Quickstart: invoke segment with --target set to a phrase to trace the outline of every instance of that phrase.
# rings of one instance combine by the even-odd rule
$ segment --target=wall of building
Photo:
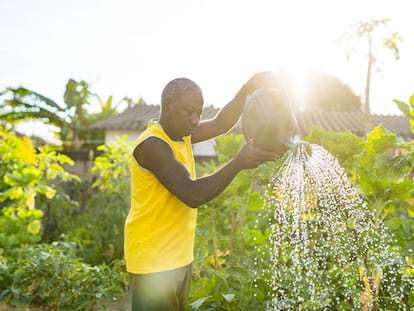
[[[195,157],[206,157],[208,158],[216,156],[214,147],[216,143],[214,139],[212,139],[207,141],[199,143],[193,145],[193,151]],[[107,144],[111,142],[111,141],[115,141],[117,136],[122,137],[123,135],[127,135],[127,140],[132,142],[135,141],[139,134],[138,132],[129,130],[107,130],[106,132],[105,143]]]
[[[128,136],[127,137],[127,140],[132,142],[136,140],[140,133],[136,131],[130,130],[106,130],[105,143],[107,144],[112,141],[115,141],[117,136],[121,137],[124,135]]]

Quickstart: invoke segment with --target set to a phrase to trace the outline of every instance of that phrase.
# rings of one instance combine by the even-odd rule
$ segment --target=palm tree
[[[348,59],[353,52],[360,52],[360,40],[366,40],[367,44],[366,48],[367,66],[366,78],[365,97],[364,112],[368,119],[370,119],[370,101],[371,77],[372,69],[375,68],[379,71],[379,66],[377,56],[380,51],[374,48],[374,39],[377,38],[374,34],[378,33],[381,28],[387,28],[390,19],[373,19],[357,23],[350,26],[350,31],[345,33],[338,38],[338,44],[346,44],[350,46],[349,50],[347,52],[347,57]],[[394,56],[395,60],[399,60],[399,50],[398,43],[402,42],[402,41],[397,32],[383,32],[380,40],[382,45],[378,48],[386,48],[392,51]]]
[[[38,120],[44,123],[58,128],[57,134],[59,138],[64,144],[64,148],[79,150],[83,147],[93,147],[97,142],[87,143],[98,136],[103,141],[102,135],[94,130],[90,130],[90,125],[97,120],[104,117],[118,113],[117,108],[121,102],[127,101],[126,97],[114,106],[111,95],[107,101],[102,101],[97,94],[93,93],[89,90],[89,85],[84,81],[76,81],[70,78],[66,85],[66,89],[64,95],[64,104],[60,105],[51,99],[41,94],[23,87],[13,88],[7,88],[0,93],[0,97],[9,96],[0,103],[0,119],[10,124],[14,124],[23,121]],[[101,111],[92,114],[87,111],[91,103],[91,98],[97,98]]]
[[[12,88],[8,87],[0,93],[1,96],[11,96],[3,100],[0,104],[0,120],[12,125],[24,121],[37,120],[45,122],[47,124],[52,125],[60,129],[64,129],[68,123],[65,118],[65,108],[61,106],[51,99],[41,94],[23,87]]]

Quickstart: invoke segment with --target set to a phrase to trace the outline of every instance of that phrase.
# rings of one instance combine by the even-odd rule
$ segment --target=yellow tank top
[[[124,234],[124,249],[127,271],[136,274],[142,274],[166,271],[189,265],[193,260],[193,253],[197,213],[196,209],[191,208],[179,200],[162,185],[153,173],[138,165],[136,159],[131,154],[131,206],[125,223]],[[149,121],[147,128],[138,138],[135,144],[137,146],[149,137],[158,137],[167,143],[172,149],[177,160],[187,168],[191,176],[195,179],[195,169],[190,136],[184,137],[184,141],[178,142],[170,139],[156,119]]]

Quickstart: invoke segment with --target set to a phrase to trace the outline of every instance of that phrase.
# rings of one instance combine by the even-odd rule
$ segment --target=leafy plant
[[[0,171],[0,204],[1,209],[0,222],[2,229],[0,236],[0,248],[9,249],[39,242],[42,237],[42,224],[44,213],[49,213],[44,204],[52,204],[54,198],[64,195],[56,181],[78,180],[76,176],[66,173],[61,165],[65,163],[72,164],[72,160],[48,147],[41,147],[38,152],[33,148],[30,138],[20,138],[0,126],[0,159],[2,164]]]
[[[122,261],[116,261],[109,265],[91,266],[80,261],[76,256],[75,244],[64,242],[32,246],[18,251],[18,261],[11,263],[7,269],[12,272],[12,280],[9,287],[1,291],[0,298],[9,304],[17,306],[34,305],[40,305],[50,310],[94,310],[95,306],[101,304],[104,308],[103,299],[112,300],[124,294],[127,288],[125,266]]]
[[[66,219],[62,231],[67,241],[76,241],[80,247],[81,253],[85,261],[94,264],[98,264],[104,262],[108,263],[115,259],[123,259],[123,228],[127,213],[129,209],[130,193],[129,164],[131,160],[131,144],[124,135],[124,137],[119,137],[113,142],[107,145],[98,146],[98,150],[103,153],[95,159],[94,165],[91,170],[94,177],[94,181],[81,185],[90,188],[90,193],[85,203],[85,207],[80,210],[78,214],[74,214]]]
[[[198,210],[198,220],[195,251],[195,260],[193,270],[193,282],[190,295],[191,306],[193,310],[260,310],[266,298],[266,283],[259,279],[255,271],[257,262],[262,263],[262,259],[255,249],[256,244],[266,243],[266,239],[261,231],[255,228],[263,201],[263,198],[259,191],[265,186],[266,178],[271,172],[271,167],[265,165],[253,171],[242,171],[232,182],[221,195],[212,200]],[[228,135],[217,139],[216,151],[218,156],[218,163],[211,162],[197,169],[201,174],[211,172],[234,156],[244,142],[242,135]]]

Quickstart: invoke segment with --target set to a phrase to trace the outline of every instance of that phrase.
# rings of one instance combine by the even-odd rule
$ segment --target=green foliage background
[[[127,292],[127,277],[123,260],[123,223],[129,208],[129,163],[130,145],[124,138],[101,148],[102,155],[95,160],[90,180],[82,180],[64,171],[62,165],[72,160],[49,147],[35,150],[29,140],[18,137],[0,127],[0,300],[14,306],[39,305],[52,310],[81,310],[104,309],[106,301],[125,296]],[[271,264],[267,252],[269,225],[260,217],[268,180],[274,174],[281,162],[265,164],[254,170],[241,172],[223,193],[199,209],[193,278],[188,309],[197,310],[264,310],[270,306],[273,293],[267,282],[266,268]],[[412,174],[414,155],[413,142],[406,142],[379,125],[363,139],[350,133],[330,133],[317,128],[313,128],[305,140],[322,146],[336,157],[375,215],[374,221],[383,222],[393,235],[390,248],[399,254],[395,264],[398,268],[397,285],[403,292],[403,299],[392,306],[392,310],[409,310],[414,308],[414,268],[413,261],[414,239],[414,187]],[[367,284],[374,281],[356,268],[348,276],[348,281],[355,284],[357,298],[347,299],[338,291],[332,291],[329,299],[339,301],[336,310],[385,310],[383,292],[375,293],[374,289],[367,290]],[[219,138],[217,142],[218,161],[197,165],[198,177],[212,172],[233,156],[245,142],[242,136],[228,135]],[[413,118],[414,96],[409,103],[397,102],[404,112]],[[323,310],[322,305],[292,305],[293,310]],[[293,285],[286,281],[287,291]]]

